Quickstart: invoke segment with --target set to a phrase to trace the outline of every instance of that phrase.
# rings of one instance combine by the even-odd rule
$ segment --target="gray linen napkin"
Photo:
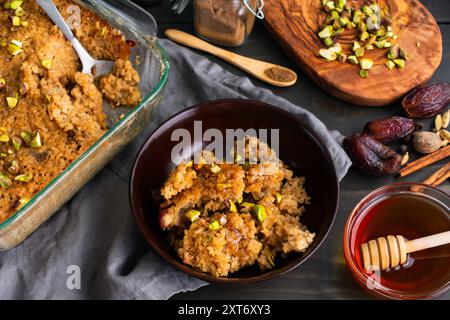
[[[147,135],[168,117],[191,105],[204,101],[222,98],[251,98],[265,101],[294,113],[309,123],[327,145],[333,157],[340,179],[345,175],[351,163],[338,143],[343,137],[336,131],[328,131],[322,122],[309,112],[273,94],[267,90],[255,87],[247,78],[235,76],[200,55],[166,40],[161,40],[171,59],[171,73],[165,96],[153,121],[139,137],[119,155],[56,214],[17,248],[0,254],[0,299],[166,299],[175,293],[194,290],[207,284],[175,269],[151,250],[140,235],[131,216],[128,199],[128,180],[131,167],[137,151]],[[77,289],[78,267],[80,272],[81,289]]]

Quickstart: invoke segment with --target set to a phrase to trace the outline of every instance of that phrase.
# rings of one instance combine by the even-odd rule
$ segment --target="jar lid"
[[[264,14],[262,10],[264,6],[264,0],[256,0],[256,10],[253,8],[252,7],[249,2],[251,0],[243,0],[244,3],[250,12],[260,19],[264,19]]]

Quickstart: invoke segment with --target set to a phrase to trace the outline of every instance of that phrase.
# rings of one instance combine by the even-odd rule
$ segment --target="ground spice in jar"
[[[218,45],[235,47],[242,45],[253,28],[255,21],[255,16],[248,9],[241,0],[197,0],[194,2],[195,22],[195,29],[197,34],[203,38]],[[255,6],[257,1],[251,0],[249,5]]]

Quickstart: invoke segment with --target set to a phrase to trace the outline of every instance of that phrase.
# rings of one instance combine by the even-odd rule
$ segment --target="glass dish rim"
[[[170,64],[167,52],[157,39],[155,39],[153,45],[159,52],[161,56],[161,75],[160,80],[153,90],[146,96],[142,100],[138,105],[131,110],[122,118],[111,127],[107,132],[76,159],[64,170],[40,191],[36,194],[33,197],[30,201],[0,224],[0,232],[8,227],[27,213],[27,209],[34,205],[44,194],[62,179],[75,167],[81,162],[101,144],[119,129],[121,125],[151,102],[155,97],[165,86],[169,77]]]
[[[350,226],[357,216],[361,215],[362,207],[365,203],[375,200],[376,198],[372,199],[374,196],[383,191],[388,191],[395,192],[406,187],[418,187],[434,191],[446,198],[450,199],[450,195],[438,188],[425,184],[417,182],[398,182],[379,187],[362,198],[355,206],[348,217],[345,225],[343,237],[343,246],[344,256],[347,267],[360,286],[368,290],[366,283],[368,278],[357,267],[350,253],[350,246],[349,242]],[[371,293],[389,299],[432,299],[444,293],[450,289],[450,278],[446,284],[432,292],[425,294],[408,294],[404,292],[395,290],[388,291],[383,288],[380,289],[374,288]]]

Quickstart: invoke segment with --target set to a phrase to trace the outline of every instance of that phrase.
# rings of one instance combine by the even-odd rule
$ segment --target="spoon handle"
[[[173,29],[169,29],[165,31],[165,35],[170,39],[180,44],[194,48],[211,54],[224,60],[248,73],[257,78],[263,81],[276,86],[284,87],[294,85],[297,79],[297,76],[294,71],[277,65],[246,57],[217,47],[195,36],[189,34],[185,32]],[[292,74],[293,80],[282,82],[274,80],[265,75],[265,70],[273,67],[276,67]]]
[[[62,16],[59,11],[54,4],[52,0],[35,0],[46,13],[50,18],[60,29],[68,40],[71,42],[75,37],[68,24],[67,24]]]

